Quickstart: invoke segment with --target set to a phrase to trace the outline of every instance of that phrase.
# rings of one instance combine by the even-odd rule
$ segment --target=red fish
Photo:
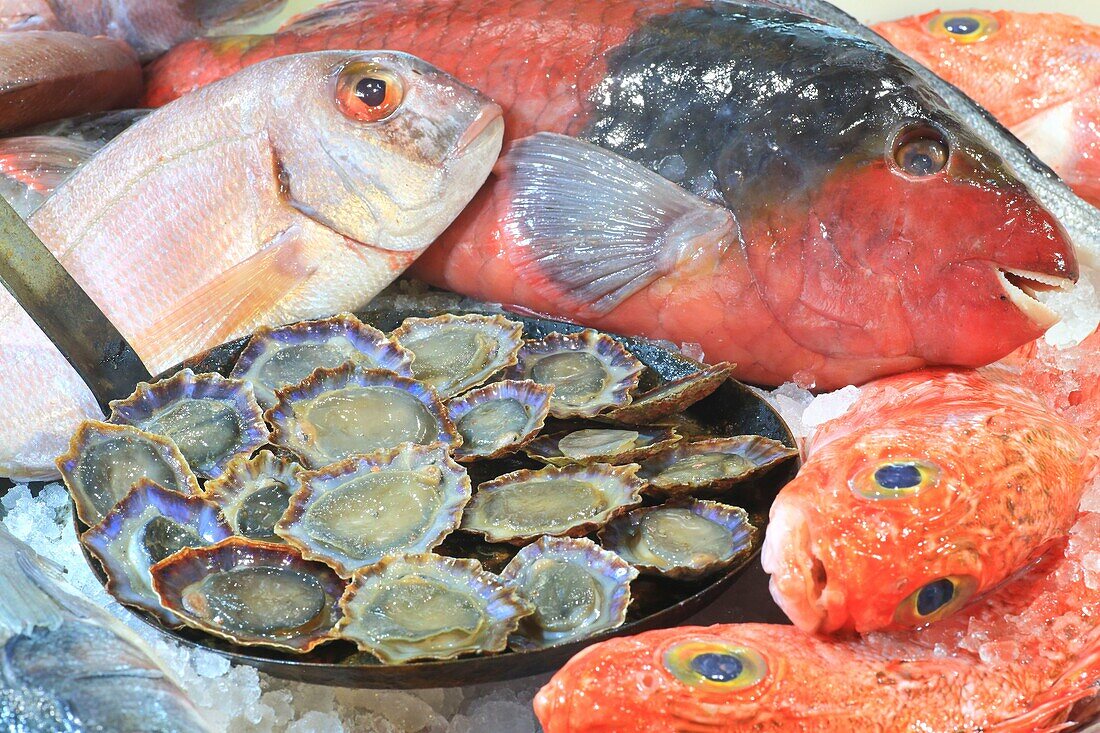
[[[899,48],[975,98],[1068,182],[1079,195],[1100,207],[1100,27],[1057,13],[1029,13],[969,10],[949,12],[936,11],[876,25],[874,29]]]
[[[740,378],[776,384],[794,377],[824,389],[931,364],[982,365],[1043,333],[1055,317],[1030,296],[1037,290],[1065,286],[1078,275],[1075,256],[1058,224],[958,108],[946,85],[911,68],[908,61],[855,22],[840,27],[795,11],[815,3],[610,0],[599,4],[579,0],[345,0],[305,15],[276,36],[196,41],[181,46],[154,64],[148,76],[151,105],[270,56],[318,48],[377,47],[413,50],[487,93],[503,106],[511,139],[542,133],[513,145],[494,182],[415,266],[414,275],[465,294],[569,318],[614,331],[700,344],[708,359],[736,361]],[[837,11],[821,2],[823,17]]]
[[[952,614],[1014,574],[1064,536],[1074,521],[1090,462],[1086,436],[1056,414],[1034,392],[990,372],[911,372],[866,384],[850,411],[823,426],[807,444],[807,459],[794,480],[782,489],[773,504],[762,559],[775,599],[797,626],[808,632],[868,631],[923,626]]]
[[[7,133],[27,126],[80,114],[133,105],[142,91],[142,72],[136,55],[125,43],[105,38],[91,38],[74,33],[42,31],[13,34],[0,33],[0,133]]]

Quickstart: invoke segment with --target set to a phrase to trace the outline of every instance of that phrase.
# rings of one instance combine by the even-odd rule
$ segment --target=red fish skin
[[[101,37],[91,38],[79,34],[57,31],[28,31],[0,35],[0,135],[31,125],[86,113],[132,106],[141,93],[142,73],[136,54],[125,42]]]

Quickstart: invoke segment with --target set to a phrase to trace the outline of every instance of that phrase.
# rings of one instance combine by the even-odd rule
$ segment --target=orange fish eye
[[[664,665],[676,678],[688,686],[717,691],[736,691],[752,687],[760,683],[768,674],[768,666],[762,655],[755,650],[747,647],[710,641],[688,641],[669,646],[663,657]]]
[[[336,95],[341,111],[349,118],[363,122],[376,122],[391,116],[400,105],[404,97],[403,83],[396,76],[369,62],[351,62],[341,69],[337,80]]]
[[[850,489],[860,498],[875,500],[894,499],[909,497],[938,484],[941,470],[932,462],[910,459],[901,459],[886,462],[861,470],[849,483]]]
[[[946,167],[950,157],[950,149],[947,136],[934,126],[927,124],[918,124],[905,126],[895,135],[892,146],[892,156],[894,164],[907,175],[913,177],[922,177],[934,175]]]
[[[966,575],[942,577],[925,584],[905,598],[898,606],[893,617],[896,623],[907,626],[923,625],[943,618],[955,612],[972,597],[978,586],[977,578]]]
[[[999,29],[999,24],[995,17],[989,14],[976,11],[963,11],[941,13],[933,18],[928,25],[929,31],[934,35],[949,39],[954,42],[965,43],[971,43],[983,41]]]

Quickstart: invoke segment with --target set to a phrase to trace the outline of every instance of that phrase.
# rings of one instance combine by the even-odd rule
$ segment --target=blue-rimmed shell
[[[154,590],[165,608],[177,614],[185,624],[241,645],[262,645],[292,652],[308,652],[318,645],[334,638],[334,626],[341,617],[340,601],[347,584],[326,564],[305,560],[294,547],[233,537],[206,547],[184,549],[151,567]]]
[[[171,377],[154,383],[139,383],[134,393],[128,398],[111,402],[110,422],[135,426],[173,440],[195,473],[206,478],[217,478],[235,455],[247,455],[268,441],[269,433],[251,386],[241,380],[227,378],[215,373],[196,374],[187,368]]]
[[[777,441],[756,435],[747,435],[698,441],[678,445],[643,462],[639,475],[648,482],[646,493],[651,495],[677,497],[691,495],[713,495],[724,491],[797,455],[797,451]]]
[[[274,526],[288,508],[291,497],[300,486],[299,474],[304,470],[299,464],[279,457],[268,450],[262,450],[253,458],[239,456],[231,461],[222,476],[207,483],[204,488],[206,498],[218,505],[234,533],[250,539],[278,543],[283,541],[274,533]]]
[[[483,570],[476,560],[457,559],[428,554],[383,558],[376,564],[362,569],[355,574],[341,603],[344,615],[336,632],[388,665],[427,659],[452,659],[464,654],[502,651],[523,617],[532,613],[533,609],[497,577]]]
[[[147,478],[167,488],[183,494],[200,494],[199,482],[175,444],[169,439],[126,425],[117,425],[96,421],[85,421],[79,426],[70,443],[69,451],[57,460],[58,469],[73,499],[78,517],[88,526],[97,525],[140,479]]]
[[[464,441],[455,453],[459,461],[496,458],[517,451],[536,436],[543,427],[548,413],[552,387],[543,386],[529,380],[496,382],[471,391],[449,401],[447,405],[449,416]]]
[[[239,357],[230,376],[252,382],[258,403],[267,410],[276,403],[275,391],[300,383],[318,368],[334,368],[350,362],[368,369],[391,371],[401,376],[412,377],[412,354],[387,338],[384,333],[363,323],[353,315],[343,314],[329,318],[301,322],[278,328],[262,328],[256,331]]]
[[[163,608],[151,584],[150,566],[185,548],[206,546],[230,537],[233,533],[216,505],[200,496],[187,496],[166,489],[144,478],[115,507],[102,522],[82,534],[81,542],[100,562],[108,578],[107,589],[121,603],[150,611],[168,625],[177,626],[183,622],[173,613]]]
[[[538,383],[554,386],[550,409],[550,414],[557,418],[592,417],[609,409],[630,404],[632,391],[637,385],[644,365],[613,338],[590,329],[568,335],[552,333],[542,340],[526,341],[518,356],[518,363],[504,374],[507,379],[530,379]]]
[[[750,521],[744,509],[708,500],[692,500],[636,509],[612,521],[600,531],[599,538],[603,547],[614,552],[643,573],[679,579],[691,579],[706,576],[748,557],[756,550],[760,532]]]
[[[637,465],[619,466],[594,464],[588,466],[548,467],[539,471],[523,470],[507,474],[481,484],[463,514],[462,529],[480,534],[490,541],[525,544],[541,536],[583,536],[602,526],[615,517],[641,502],[640,493],[645,484],[635,476]]]
[[[301,473],[301,487],[292,497],[288,510],[275,527],[276,533],[289,543],[300,549],[304,557],[325,562],[346,578],[359,568],[378,562],[383,556],[426,552],[435,548],[449,534],[458,527],[463,510],[471,496],[471,484],[464,468],[452,460],[442,445],[424,446],[405,444],[394,450],[355,456],[320,470]]]
[[[600,416],[616,423],[634,425],[649,425],[661,419],[682,411],[713,393],[731,377],[735,365],[725,362],[710,366],[706,366],[694,373],[676,380],[668,381],[649,391],[635,395],[629,404],[612,410]]]
[[[472,314],[460,315],[447,314],[431,318],[409,318],[390,334],[391,338],[415,355],[412,367],[415,378],[432,386],[444,400],[485,382],[497,372],[516,363],[517,354],[522,343],[522,325],[498,315],[490,316]]]
[[[447,415],[447,411],[432,388],[420,382],[379,370],[368,370],[349,364],[333,369],[319,369],[298,385],[277,392],[277,405],[265,414],[274,429],[272,441],[295,452],[309,468],[319,468],[354,455],[392,449],[403,443],[428,444],[439,441],[450,448],[460,446],[462,440]]]
[[[517,650],[539,649],[585,637],[623,625],[631,599],[630,584],[638,575],[638,571],[617,555],[584,538],[562,538],[544,537],[520,550],[500,575],[501,580],[512,587],[535,608],[534,614],[521,620],[519,628],[509,642]]]
[[[640,426],[636,429],[606,428],[588,428],[542,436],[525,447],[524,451],[528,456],[546,464],[560,466],[579,463],[584,464],[597,462],[615,464],[633,463],[656,454],[674,445],[681,440],[681,436],[672,428],[657,427],[647,428]]]

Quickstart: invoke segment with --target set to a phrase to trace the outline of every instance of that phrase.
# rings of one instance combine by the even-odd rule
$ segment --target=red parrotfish
[[[773,597],[797,627],[812,633],[857,632],[923,626],[949,616],[1020,570],[1065,535],[1074,520],[1090,463],[1087,438],[1038,396],[1005,373],[921,371],[881,379],[864,386],[852,408],[817,431],[806,446],[807,457],[797,476],[775,498],[762,554]]]
[[[978,101],[1068,182],[1078,194],[1095,205],[1100,205],[1100,27],[1071,16],[1054,13],[967,10],[926,13],[874,26],[890,42]]]
[[[1071,239],[1088,243],[1100,238],[1100,212],[1086,206],[970,100],[829,4],[817,1],[585,0],[341,0],[298,18],[276,35],[202,40],[181,45],[150,68],[146,102],[156,104],[265,58],[314,48],[383,47],[419,52],[504,106],[511,146],[492,183],[415,266],[412,273],[438,286],[619,332],[700,345],[708,360],[736,362],[741,379],[772,385],[792,378],[825,389],[931,364],[984,365],[1041,334],[1057,317],[1033,297],[1040,290],[1068,287],[1078,275]]]
[[[133,105],[142,92],[142,71],[135,53],[123,42],[105,38],[91,38],[75,33],[42,31],[13,34],[0,33],[0,134],[9,133],[20,128],[75,115]]]

